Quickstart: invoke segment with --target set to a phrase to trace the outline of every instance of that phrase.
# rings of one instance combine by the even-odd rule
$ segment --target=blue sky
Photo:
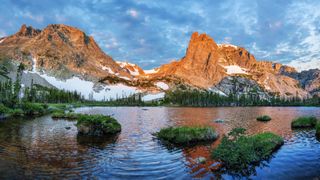
[[[0,37],[15,33],[23,23],[38,28],[43,28],[49,24],[60,23],[77,27],[93,36],[103,50],[117,60],[122,60],[135,63],[146,69],[152,68],[175,59],[179,59],[184,56],[192,32],[196,31],[209,34],[218,43],[229,43],[247,48],[257,59],[274,61],[294,66],[299,69],[320,68],[320,1],[307,0],[214,0],[195,1],[191,0],[180,1],[164,0],[159,1],[143,0],[80,0],[76,1],[54,0],[1,0],[0,13]]]

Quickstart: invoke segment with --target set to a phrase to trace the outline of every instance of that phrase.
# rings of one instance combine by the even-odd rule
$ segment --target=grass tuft
[[[312,128],[316,126],[317,122],[317,118],[312,116],[303,116],[305,117],[300,117],[292,121],[291,126],[293,128]]]
[[[271,156],[273,152],[279,148],[284,142],[283,138],[279,136],[269,132],[264,132],[266,133],[262,133],[250,136],[247,136],[243,134],[239,134],[236,136],[228,137],[230,136],[224,136],[220,144],[217,148],[212,151],[212,158],[216,160],[221,161],[224,167],[229,170],[241,172],[248,168],[253,167],[253,165],[257,164]]]
[[[76,127],[77,125],[79,135],[100,136],[102,136],[108,134],[115,134],[121,131],[121,126],[117,121],[117,120],[110,116],[98,115],[81,114],[73,113],[65,113],[57,112],[52,114],[52,118],[59,119],[64,119],[77,120],[77,122]]]
[[[188,144],[200,142],[213,141],[217,139],[218,135],[216,131],[211,127],[187,127],[183,126],[181,127],[174,127],[164,128],[155,134],[159,139],[170,142],[170,143],[182,145],[183,144]]]
[[[271,119],[271,117],[267,115],[263,115],[256,118],[258,121],[270,121]]]

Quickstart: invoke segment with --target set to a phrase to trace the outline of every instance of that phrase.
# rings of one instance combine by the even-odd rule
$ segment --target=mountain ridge
[[[102,51],[92,36],[87,36],[85,32],[73,27],[61,24],[51,24],[41,30],[23,24],[17,33],[0,39],[0,54],[2,58],[20,62],[26,65],[29,71],[34,72],[47,74],[56,78],[65,79],[76,77],[87,81],[91,81],[102,86],[117,84],[125,84],[129,86],[137,88],[137,93],[157,93],[169,90],[179,89],[181,83],[193,88],[215,91],[226,95],[231,92],[238,94],[249,94],[253,87],[258,87],[261,97],[273,96],[306,98],[315,95],[319,95],[319,82],[320,76],[316,72],[312,74],[307,72],[299,73],[292,67],[268,61],[259,61],[248,51],[244,48],[228,44],[218,44],[209,35],[196,32],[192,34],[185,56],[178,60],[148,71],[144,70],[137,65],[132,63],[115,61],[112,57]],[[162,89],[158,84],[165,84],[169,88]],[[236,80],[243,83],[231,84]],[[232,86],[242,86],[241,88]]]

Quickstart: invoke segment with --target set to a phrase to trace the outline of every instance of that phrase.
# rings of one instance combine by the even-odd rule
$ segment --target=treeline
[[[272,96],[267,99],[261,99],[259,95],[255,94],[244,95],[238,96],[231,94],[228,96],[223,96],[213,92],[207,91],[191,90],[193,91],[171,91],[166,93],[163,103],[166,104],[185,106],[211,107],[224,106],[320,106],[320,98],[316,96],[312,98],[308,99],[301,99],[297,97],[289,98],[281,98],[277,96]]]
[[[4,81],[3,79],[0,83],[0,103],[8,107],[14,107],[20,104],[25,103],[67,103],[80,102],[84,101],[84,97],[79,93],[75,91],[69,91],[61,90],[54,88],[50,88],[35,84],[34,84],[32,79],[31,87],[22,87],[21,83],[22,73],[25,67],[21,64],[20,64],[17,71],[16,80],[13,82],[12,80],[0,73],[0,76],[3,76]]]
[[[37,103],[66,103],[79,102],[84,101],[84,97],[79,93],[75,91],[67,91],[61,90],[54,88],[50,88],[32,84],[31,87],[25,87],[21,89],[19,88],[17,84],[12,82],[11,80],[6,80],[8,81],[0,82],[0,103],[4,104],[10,107],[15,106],[13,105],[26,102]]]
[[[100,106],[98,105],[105,106],[154,106],[161,105],[161,101],[150,101],[146,102],[142,100],[142,96],[144,96],[140,93],[136,94],[133,94],[128,96],[122,95],[124,96],[117,96],[117,97],[113,99],[113,98],[105,100],[99,101],[86,101],[85,105]]]

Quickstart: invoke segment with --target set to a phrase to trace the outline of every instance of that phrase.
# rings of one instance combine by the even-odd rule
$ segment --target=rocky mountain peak
[[[209,36],[206,34],[199,34],[198,32],[194,32],[191,37],[186,54],[186,58],[189,59],[195,60],[200,59],[204,59],[205,57],[210,58],[211,53],[217,49],[218,47],[214,40]]]
[[[30,38],[38,35],[39,33],[40,35],[41,30],[37,29],[35,29],[31,26],[27,26],[24,24],[23,24],[20,29],[16,34],[17,36],[21,36],[30,37]]]
[[[49,25],[44,29],[42,35],[38,38],[40,39],[44,38],[51,42],[61,43],[68,44],[70,45],[79,47],[80,46],[87,46],[92,45],[96,47],[94,48],[97,48],[97,44],[95,43],[93,38],[89,36],[85,33],[77,28],[61,24],[52,24],[50,25]]]

